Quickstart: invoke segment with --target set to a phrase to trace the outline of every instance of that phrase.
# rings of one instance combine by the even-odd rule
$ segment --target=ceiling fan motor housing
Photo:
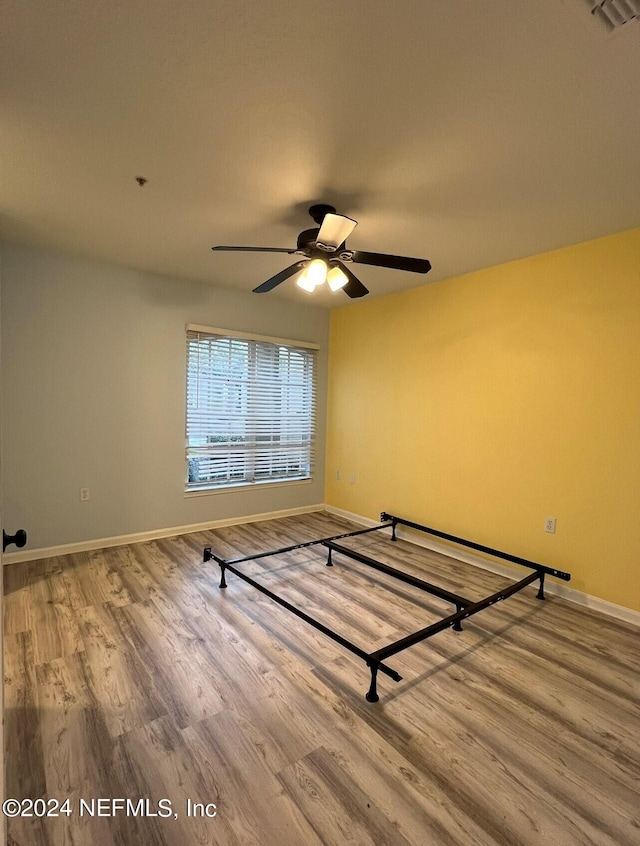
[[[298,235],[297,242],[297,246],[298,250],[305,251],[310,250],[315,244],[319,232],[319,228],[314,228],[312,229],[305,230]]]
[[[314,220],[320,227],[326,214],[336,214],[336,209],[332,205],[320,203],[322,204],[313,204],[309,209],[309,213],[313,220]]]

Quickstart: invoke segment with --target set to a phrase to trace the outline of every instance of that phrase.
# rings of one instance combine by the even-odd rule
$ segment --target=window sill
[[[266,481],[247,484],[241,483],[212,488],[206,488],[186,490],[184,493],[185,498],[189,498],[212,495],[226,494],[232,492],[243,492],[251,490],[263,490],[284,487],[307,485],[312,483],[313,479],[312,478],[302,479],[275,481]]]

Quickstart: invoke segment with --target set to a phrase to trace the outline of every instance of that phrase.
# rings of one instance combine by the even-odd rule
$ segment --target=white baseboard
[[[325,510],[325,506],[321,504],[316,505],[294,508],[244,516],[175,527],[84,541],[69,544],[10,553],[3,555],[3,561],[4,565],[99,549],[123,545],[145,542],[163,538],[203,531],[234,525],[269,520]]]
[[[117,546],[145,542],[168,537],[236,525],[322,511],[339,516],[366,527],[378,525],[378,521],[326,504],[307,506],[181,526],[78,542],[69,544],[10,553],[3,556],[4,565]],[[556,595],[574,603],[636,626],[640,626],[640,612],[624,607],[560,584],[548,579],[545,583],[545,591],[552,595]],[[515,576],[513,569],[462,550],[455,549],[432,540],[427,536],[398,527],[397,536],[418,545],[511,579]]]
[[[546,578],[545,583],[545,592],[558,596],[571,602],[633,625],[640,626],[640,612],[616,604],[571,588]],[[415,544],[511,579],[514,579],[514,569],[438,542],[417,532],[409,532],[398,525],[396,532],[397,537],[408,540]],[[378,521],[325,504],[324,510],[330,513],[367,527],[378,525]]]

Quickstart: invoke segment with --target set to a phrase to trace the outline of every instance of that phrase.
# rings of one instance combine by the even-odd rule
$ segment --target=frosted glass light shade
[[[344,272],[338,267],[332,267],[327,274],[327,282],[331,291],[335,292],[344,287],[348,280],[348,278]]]

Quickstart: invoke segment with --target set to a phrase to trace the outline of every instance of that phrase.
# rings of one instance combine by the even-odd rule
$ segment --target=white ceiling
[[[288,255],[210,252],[214,243],[293,247],[298,231],[314,226],[305,209],[314,201],[328,202],[360,222],[348,243],[351,248],[430,258],[434,270],[427,276],[353,265],[372,297],[631,228],[640,223],[640,25],[636,20],[609,35],[594,21],[584,0],[341,0],[179,0],[4,0],[0,35],[2,191],[2,229],[5,239],[72,252],[127,266],[249,291],[292,261]],[[271,294],[329,306],[348,303],[344,294],[302,293],[290,279]],[[149,179],[144,189],[135,184],[136,175]]]

